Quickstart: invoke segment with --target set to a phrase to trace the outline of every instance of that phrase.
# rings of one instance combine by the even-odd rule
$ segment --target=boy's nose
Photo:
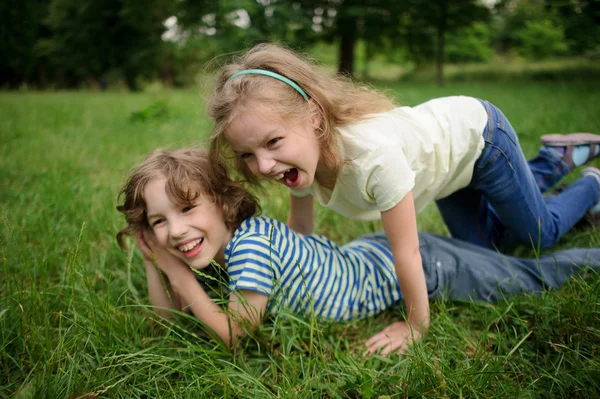
[[[273,169],[276,163],[272,158],[266,157],[257,157],[257,164],[259,172],[264,175],[267,175],[272,172]]]
[[[178,220],[174,220],[169,222],[169,234],[173,237],[182,237],[187,231],[187,225],[182,221]]]

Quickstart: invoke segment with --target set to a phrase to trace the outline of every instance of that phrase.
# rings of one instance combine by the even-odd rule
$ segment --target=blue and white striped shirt
[[[269,296],[268,311],[274,313],[282,307],[297,313],[312,314],[330,319],[343,320],[368,317],[398,303],[402,298],[395,274],[391,249],[383,233],[368,235],[341,246],[324,237],[317,235],[304,236],[291,230],[283,223],[267,217],[252,217],[245,220],[236,231],[225,249],[225,262],[229,276],[231,290],[251,290]]]

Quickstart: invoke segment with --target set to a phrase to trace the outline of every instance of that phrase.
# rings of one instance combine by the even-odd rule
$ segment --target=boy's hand
[[[409,348],[415,340],[419,340],[421,337],[421,333],[416,329],[411,328],[407,322],[395,322],[380,332],[369,339],[366,343],[368,353],[372,354],[376,353],[382,348],[380,353],[383,355],[387,355],[393,351],[397,350],[401,354]]]
[[[154,263],[154,261],[150,247],[148,244],[148,242],[153,242],[154,236],[154,232],[146,230],[140,230],[136,235],[136,242],[138,247],[142,253],[144,260],[149,262]],[[156,247],[156,245],[153,246]],[[148,237],[148,241],[147,240]]]
[[[136,242],[146,261],[156,266],[171,280],[177,277],[182,277],[182,273],[186,275],[193,273],[185,263],[162,247],[157,241],[153,231],[149,230],[145,230],[136,235]]]

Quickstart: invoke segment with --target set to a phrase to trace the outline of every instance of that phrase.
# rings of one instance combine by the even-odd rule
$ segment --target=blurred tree
[[[460,29],[465,28],[479,22],[489,21],[491,9],[479,0],[406,0],[410,7],[406,18],[407,28],[405,37],[409,51],[413,59],[418,64],[424,60],[435,59],[437,81],[439,85],[444,85],[444,75],[443,70],[445,59],[447,35]]]
[[[589,51],[599,50],[600,44],[600,0],[502,0],[496,5],[504,25],[499,36],[499,48],[504,51],[512,49],[531,57],[545,57],[564,54],[581,55]],[[540,41],[545,41],[550,48],[546,49],[538,48],[543,45]],[[536,34],[541,36],[536,38]]]
[[[398,2],[383,0],[372,0],[368,2],[361,0],[306,0],[299,2],[292,0],[278,1],[279,7],[294,8],[301,17],[297,18],[296,23],[299,32],[304,32],[303,38],[310,38],[314,40],[322,38],[329,42],[335,42],[339,43],[338,58],[338,73],[352,77],[354,70],[356,45],[359,39],[364,40],[368,53],[381,47],[385,37],[393,37],[397,40],[401,25],[401,18],[405,9],[405,2]],[[313,35],[304,33],[313,31]]]
[[[50,0],[5,0],[0,3],[0,15],[3,15],[3,22],[0,26],[0,81],[0,87],[16,88],[24,82],[36,83],[43,88],[48,84],[47,60],[36,50],[36,42],[50,34],[43,22],[46,17]]]
[[[271,0],[231,0],[209,1],[179,0],[174,14],[184,34],[183,42],[202,41],[214,56],[223,54],[249,47],[259,42],[282,40],[293,47],[306,46],[315,42],[318,34],[309,28],[310,20],[301,12],[301,7],[289,4],[284,0],[276,2]]]
[[[120,72],[130,90],[137,90],[136,80],[140,76],[151,76],[159,64],[162,43],[161,36],[165,29],[162,23],[168,14],[169,0],[53,0],[50,6],[47,23],[52,32],[52,36],[39,42],[38,49],[50,59],[55,69],[60,71],[57,77],[59,84],[69,87],[74,87],[85,81],[98,81],[112,69]]]
[[[590,51],[596,51],[600,50],[600,0],[545,0],[546,7],[552,14],[557,16],[564,28],[564,35],[565,39],[568,44],[571,54],[580,55]]]
[[[524,29],[519,31],[519,37],[521,40],[521,45],[519,52],[523,55],[528,58],[537,60],[547,58],[556,55],[564,54],[568,48],[564,34],[564,30],[561,24],[554,23],[548,19],[527,21],[526,20]]]
[[[494,52],[491,46],[492,32],[488,24],[476,23],[472,25],[458,30],[448,35],[445,52],[447,61],[454,62],[480,62],[488,60],[492,57]]]
[[[312,29],[322,32],[324,37],[331,41],[339,41],[339,60],[338,73],[352,76],[354,72],[355,46],[358,40],[363,39],[368,55],[385,44],[396,43],[398,47],[407,46],[411,58],[418,64],[425,60],[436,59],[438,82],[443,85],[443,69],[446,35],[458,29],[489,18],[490,9],[478,0],[406,0],[399,2],[380,0],[372,0],[368,2],[361,0],[305,0],[299,3],[293,0],[284,0],[277,3],[294,6],[301,10],[303,15],[312,19]]]

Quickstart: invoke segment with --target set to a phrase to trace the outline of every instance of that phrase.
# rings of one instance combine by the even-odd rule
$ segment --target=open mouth
[[[300,180],[298,171],[296,168],[292,168],[281,174],[276,178],[285,185],[292,188],[297,186],[300,184]]]
[[[201,250],[204,239],[205,238],[199,238],[197,239],[196,239],[181,245],[176,248],[186,257],[189,258],[196,256]]]

